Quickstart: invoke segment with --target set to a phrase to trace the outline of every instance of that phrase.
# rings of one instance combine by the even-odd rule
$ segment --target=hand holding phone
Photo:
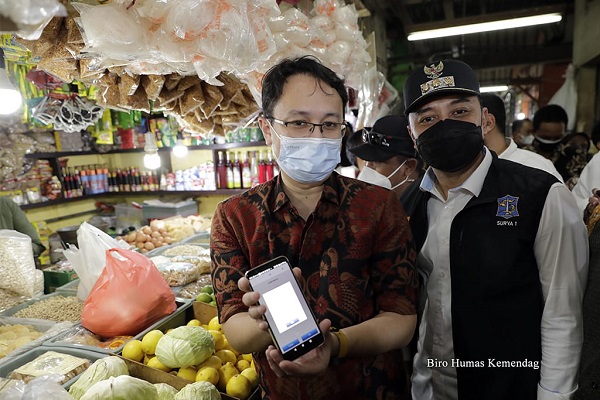
[[[260,294],[259,304],[266,306],[265,318],[268,324],[273,341],[281,353],[284,360],[293,360],[309,352],[324,343],[324,338],[313,314],[307,303],[294,275],[290,264],[286,257],[281,256],[250,270],[246,274],[252,290]]]

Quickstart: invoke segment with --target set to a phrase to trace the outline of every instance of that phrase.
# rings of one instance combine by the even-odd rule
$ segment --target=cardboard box
[[[148,366],[119,356],[120,358],[124,360],[128,368],[130,375],[137,378],[142,379],[153,384],[158,383],[165,383],[173,387],[178,390],[180,390],[185,386],[192,382],[171,374]],[[222,400],[239,400],[238,398],[229,396],[227,394],[220,392]],[[252,399],[256,392],[250,396],[249,400]]]
[[[192,305],[193,305],[194,318],[198,320],[203,324],[207,324],[213,317],[217,316],[217,308],[206,303],[201,302],[197,301],[193,301]]]

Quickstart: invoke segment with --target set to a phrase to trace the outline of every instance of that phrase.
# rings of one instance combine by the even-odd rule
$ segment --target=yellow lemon
[[[199,369],[196,375],[195,380],[196,382],[203,381],[209,382],[214,385],[216,386],[218,384],[219,380],[219,373],[217,369],[212,367],[204,367],[200,369]]]
[[[248,354],[241,354],[241,357],[245,360],[249,362],[252,362],[253,361],[253,357],[251,353],[246,353]]]
[[[215,355],[211,355],[210,357],[205,360],[205,361],[198,365],[198,370],[199,370],[204,367],[211,367],[217,369],[218,369],[223,365],[223,361],[218,357]]]
[[[221,325],[219,322],[218,316],[214,316],[209,322],[208,325],[208,329],[210,330],[214,330],[221,331]]]
[[[240,353],[231,346],[228,341],[226,337],[225,336],[225,341],[222,349],[228,350],[234,353],[236,356],[236,358]]]
[[[145,354],[144,356],[143,363],[147,365],[149,360],[155,356],[151,355]]]
[[[235,364],[237,360],[236,356],[232,351],[224,349],[215,352],[215,355],[220,358],[223,362],[224,363],[230,362],[233,364]]]
[[[172,331],[174,330],[174,328],[170,328],[166,330],[165,333],[166,334],[167,334]]]
[[[235,375],[239,374],[239,371],[235,368],[234,363],[228,362],[219,368],[219,381],[217,386],[221,392],[225,392],[228,381]]]
[[[249,368],[250,368],[250,362],[247,361],[242,359],[242,360],[237,361],[237,362],[235,365],[237,369],[241,372],[246,369]]]
[[[153,357],[148,361],[147,365],[152,368],[158,369],[165,372],[169,372],[172,370],[171,369],[165,366],[159,361],[157,357]]]
[[[144,357],[144,353],[142,347],[142,342],[138,340],[132,340],[127,342],[123,348],[122,353],[123,357],[137,362],[141,362]]]
[[[180,368],[178,372],[177,371],[177,376],[184,379],[194,382],[195,382],[196,378],[197,371],[193,368]]]
[[[253,388],[256,388],[259,382],[258,374],[254,368],[250,367],[241,371],[241,375],[245,376],[250,382]]]
[[[250,395],[252,391],[252,386],[249,380],[244,376],[240,374],[236,374],[228,380],[226,387],[226,393],[231,396],[239,398],[241,400],[246,400]]]
[[[202,325],[200,321],[196,319],[194,319],[190,320],[187,324],[187,326],[200,326]]]
[[[215,350],[221,350],[225,344],[225,338],[224,334],[219,331],[215,330],[209,330],[213,337],[214,338]]]
[[[142,347],[143,351],[147,354],[155,354],[156,345],[161,337],[164,336],[163,332],[159,330],[153,330],[144,335],[142,339]]]

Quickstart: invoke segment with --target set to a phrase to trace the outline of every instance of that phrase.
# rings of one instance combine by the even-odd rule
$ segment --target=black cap
[[[359,146],[352,148],[350,151],[365,161],[384,161],[396,155],[401,155],[413,158],[417,158],[413,141],[408,131],[407,126],[408,122],[406,117],[402,115],[394,115],[392,116],[385,116],[377,120],[371,129],[365,129],[363,133],[363,139],[364,143]]]
[[[461,61],[449,59],[431,63],[415,70],[410,74],[405,83],[403,92],[405,107],[405,114],[407,115],[433,96],[449,93],[464,93],[470,95],[480,95],[480,89],[478,80],[474,71],[469,65]]]

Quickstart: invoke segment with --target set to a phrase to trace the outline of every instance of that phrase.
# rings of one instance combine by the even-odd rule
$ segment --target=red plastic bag
[[[91,291],[83,306],[82,317],[82,326],[98,335],[105,337],[128,335],[134,336],[142,331],[163,317],[175,311],[176,307],[174,294],[162,275],[149,258],[136,252],[129,250],[114,248],[106,251],[106,266]]]

